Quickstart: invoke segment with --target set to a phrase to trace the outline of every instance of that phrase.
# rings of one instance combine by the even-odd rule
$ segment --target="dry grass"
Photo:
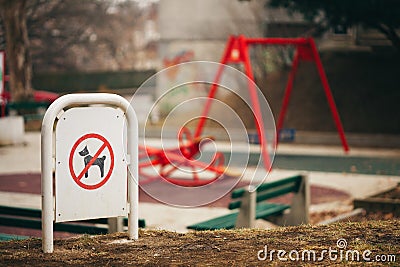
[[[268,251],[274,250],[297,251],[311,250],[315,251],[318,258],[324,249],[338,249],[337,240],[343,238],[347,241],[347,247],[342,251],[357,250],[361,253],[366,250],[371,250],[371,259],[380,254],[395,255],[398,261],[400,260],[400,220],[384,221],[345,222],[326,226],[307,225],[266,230],[253,229],[194,232],[183,234],[158,230],[141,230],[139,241],[128,241],[125,233],[92,237],[85,235],[79,238],[55,241],[55,250],[53,254],[42,254],[41,249],[41,239],[31,239],[20,241],[0,242],[0,264],[8,266],[37,266],[90,265],[103,266],[107,265],[118,266],[126,265],[141,266],[246,266],[272,265],[268,257],[265,261],[258,261],[257,253],[267,245]],[[332,265],[353,264],[363,266],[367,263],[361,258],[359,262],[341,260],[331,261],[326,254],[323,260],[317,263],[325,265]],[[275,251],[272,263],[276,265],[312,265],[316,263],[311,260],[292,262],[286,253],[287,261],[279,261]],[[373,262],[370,266],[375,266],[384,263]],[[388,265],[396,265],[394,261]]]

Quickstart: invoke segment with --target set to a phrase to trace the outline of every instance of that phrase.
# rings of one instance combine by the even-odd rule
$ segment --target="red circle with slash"
[[[88,190],[92,190],[97,189],[104,185],[108,181],[111,176],[114,166],[114,154],[111,146],[107,139],[100,135],[95,133],[91,133],[82,136],[76,141],[71,150],[69,158],[69,167],[70,173],[74,181],[81,187]],[[106,147],[108,149],[110,156],[111,160],[110,168],[108,172],[105,176],[99,183],[91,185],[85,184],[81,180],[84,175],[93,164]],[[84,168],[84,169],[80,171],[78,175],[76,173],[73,166],[73,159],[77,148],[82,142],[91,138],[101,140],[102,144],[89,162]]]

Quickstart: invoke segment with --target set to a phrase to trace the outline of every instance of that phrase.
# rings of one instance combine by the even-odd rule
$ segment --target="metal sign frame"
[[[127,175],[128,183],[128,234],[130,239],[138,239],[138,195],[139,191],[138,182],[138,122],[135,111],[127,100],[119,95],[103,93],[92,93],[90,94],[71,94],[63,96],[54,101],[47,110],[42,123],[41,136],[41,167],[42,175],[41,179],[42,209],[42,250],[46,253],[52,253],[54,249],[53,244],[53,224],[55,221],[55,210],[53,198],[53,181],[52,177],[54,166],[53,144],[55,145],[53,130],[56,119],[63,113],[64,108],[74,106],[80,106],[96,104],[118,107],[125,113],[127,121],[127,159],[127,163],[130,167]]]

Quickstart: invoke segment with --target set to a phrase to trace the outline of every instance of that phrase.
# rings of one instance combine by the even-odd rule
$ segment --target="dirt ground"
[[[129,241],[124,233],[91,237],[86,235],[81,237],[64,240],[55,240],[54,254],[42,254],[41,249],[41,239],[30,239],[22,241],[0,242],[0,266],[63,266],[67,265],[80,266],[238,266],[253,266],[270,265],[283,266],[287,265],[306,266],[321,264],[326,266],[348,264],[364,266],[368,260],[372,266],[387,265],[395,266],[400,259],[400,220],[393,220],[381,221],[368,220],[360,222],[352,222],[340,223],[324,226],[307,225],[294,227],[279,228],[272,230],[229,230],[194,232],[183,234],[159,230],[140,230],[139,239],[135,241]],[[386,262],[377,261],[385,258]],[[282,250],[278,256],[278,250]]]

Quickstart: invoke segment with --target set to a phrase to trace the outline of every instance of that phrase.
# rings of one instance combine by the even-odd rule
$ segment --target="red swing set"
[[[222,153],[216,152],[211,162],[207,164],[199,161],[193,160],[196,158],[205,139],[214,139],[211,137],[202,137],[204,126],[211,108],[212,100],[215,96],[222,75],[226,64],[243,64],[244,68],[244,72],[250,80],[248,84],[248,88],[255,121],[263,164],[267,172],[272,168],[272,162],[268,150],[260,106],[249,54],[249,47],[255,45],[267,45],[290,46],[296,47],[291,70],[285,91],[281,108],[276,127],[278,132],[282,129],[284,120],[298,67],[300,61],[313,61],[316,65],[321,81],[344,151],[348,152],[349,148],[342,125],[328,82],[320,57],[313,39],[311,38],[247,38],[242,35],[239,36],[230,36],[228,40],[222,57],[220,62],[221,64],[210,87],[205,106],[193,135],[187,127],[183,127],[178,131],[179,148],[166,150],[148,147],[140,147],[141,152],[139,165],[140,169],[152,166],[160,166],[158,177],[150,178],[145,181],[150,182],[160,177],[171,183],[183,186],[200,186],[211,183],[225,173],[224,158]],[[193,170],[193,179],[187,179],[178,178],[173,176],[174,172],[182,166],[189,167]],[[198,168],[209,171],[215,174],[212,178],[206,179],[200,179],[196,171]],[[147,176],[144,172],[140,171],[141,176]]]

